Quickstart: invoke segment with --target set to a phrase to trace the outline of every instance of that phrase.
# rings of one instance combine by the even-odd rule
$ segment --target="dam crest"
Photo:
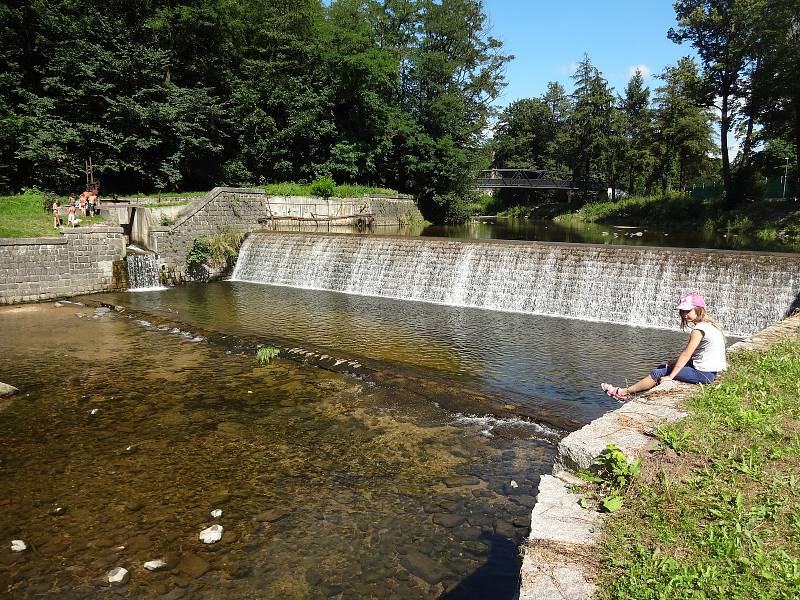
[[[242,246],[232,280],[476,308],[671,329],[678,328],[674,302],[682,292],[696,290],[706,295],[710,312],[728,335],[745,337],[786,316],[800,301],[800,256],[787,254],[621,246],[351,235],[263,232],[250,234]]]

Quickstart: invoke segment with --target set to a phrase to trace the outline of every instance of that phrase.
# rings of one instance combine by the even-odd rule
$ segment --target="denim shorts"
[[[716,378],[716,372],[707,372],[696,369],[690,363],[682,368],[680,372],[674,377],[675,380],[687,383],[696,384],[701,383],[705,384],[710,383]],[[652,370],[651,377],[659,384],[661,378],[671,373],[672,367],[663,367]]]

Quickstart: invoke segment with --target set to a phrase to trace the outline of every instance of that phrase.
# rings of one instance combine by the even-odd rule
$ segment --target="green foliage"
[[[327,198],[333,196],[336,189],[336,182],[329,176],[321,176],[312,183],[310,189],[312,195]]]
[[[392,196],[397,194],[397,191],[386,188],[347,184],[336,185],[331,196],[340,198],[351,197],[359,197],[371,194]],[[269,194],[277,196],[312,196],[311,184],[306,184],[287,182],[281,183],[269,184],[264,186],[265,191]]]
[[[281,349],[271,346],[263,346],[258,349],[256,353],[256,357],[259,363],[263,365],[270,363],[272,359],[278,357]]]
[[[654,480],[643,478],[625,493],[626,509],[620,517],[610,517],[605,524],[604,563],[598,571],[602,598],[796,598],[800,592],[800,482],[796,474],[800,466],[800,405],[797,400],[800,377],[800,339],[777,344],[767,352],[738,353],[731,358],[731,369],[719,384],[706,387],[688,403],[690,416],[661,440],[678,435],[687,448],[680,462],[657,473]]]
[[[51,206],[56,197],[36,190],[21,195],[11,196],[0,196],[0,238],[39,237],[47,237],[61,235],[54,227]],[[79,216],[79,226],[89,226],[104,222],[101,216],[89,217]],[[62,224],[66,226],[66,215],[62,214]],[[63,208],[66,202],[65,198],[59,199]]]
[[[670,424],[658,426],[655,430],[654,434],[659,441],[662,448],[669,448],[680,454],[688,449],[688,442],[689,434],[686,432],[681,424]]]
[[[174,220],[168,214],[164,213],[162,213],[159,220],[159,224],[162,226],[168,226],[172,224],[173,224]]]
[[[311,181],[328,174],[338,181],[392,189],[427,198],[461,192],[470,182],[470,170],[481,153],[481,136],[504,82],[502,44],[490,36],[481,0],[404,0],[399,4],[370,0],[297,0],[285,3],[232,0],[180,0],[169,3],[98,3],[89,10],[81,3],[13,3],[0,12],[0,190],[32,185],[61,190],[82,184],[84,160],[91,155],[105,195],[140,190],[207,189],[217,184],[264,185],[270,181]]]
[[[245,234],[231,226],[229,223],[224,223],[214,233],[194,238],[187,251],[186,259],[187,271],[195,279],[203,281],[207,279],[209,274],[209,269],[219,270],[231,267],[233,262],[238,253]]]
[[[194,279],[203,280],[207,279],[207,273],[203,267],[209,262],[211,254],[211,248],[207,241],[201,237],[193,239],[191,244],[187,250],[186,260],[187,270]]]

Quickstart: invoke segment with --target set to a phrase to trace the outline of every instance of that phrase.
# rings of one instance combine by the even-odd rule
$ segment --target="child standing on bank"
[[[648,390],[665,381],[674,380],[690,383],[711,383],[718,373],[727,369],[725,338],[722,331],[706,310],[705,298],[701,294],[693,292],[682,295],[677,306],[681,320],[681,329],[691,328],[689,340],[686,346],[675,360],[666,363],[636,383],[628,387],[616,387],[607,383],[600,385],[606,394],[621,402],[627,400],[628,395]]]
[[[52,211],[54,223],[54,228],[56,229],[62,225],[61,217],[60,212],[61,206],[59,201],[56,197],[52,205]]]

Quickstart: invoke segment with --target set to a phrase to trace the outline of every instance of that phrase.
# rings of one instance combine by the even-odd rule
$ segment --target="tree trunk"
[[[725,198],[725,205],[729,207],[733,204],[733,189],[728,148],[727,144],[730,125],[729,105],[730,95],[728,86],[724,86],[722,93],[722,102],[720,118],[720,146],[722,162],[722,175]]]

